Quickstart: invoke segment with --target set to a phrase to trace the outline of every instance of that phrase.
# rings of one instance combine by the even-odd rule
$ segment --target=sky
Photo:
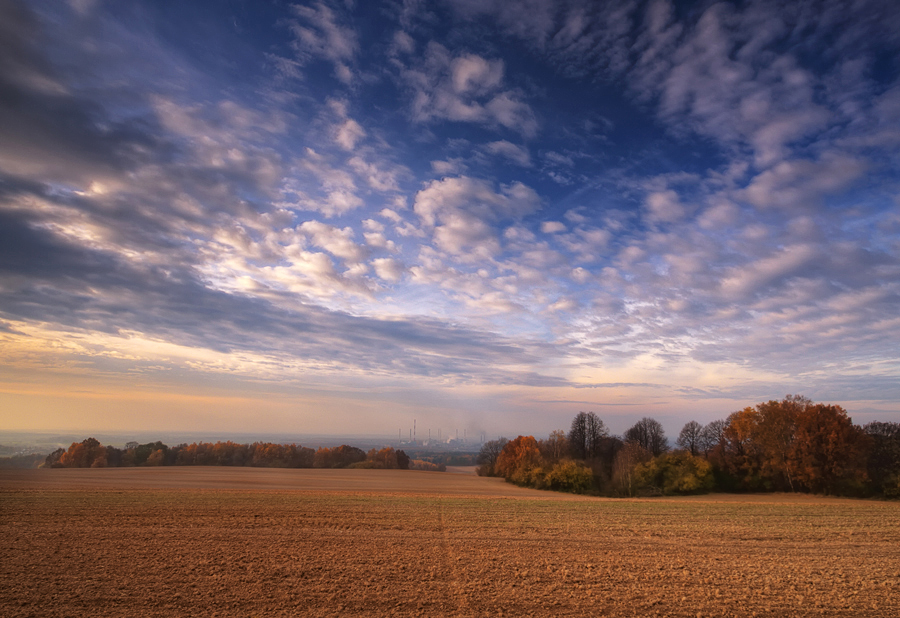
[[[844,406],[856,423],[900,420],[900,7],[892,0],[841,0],[713,2],[542,0],[198,1],[0,0],[0,427],[13,431],[211,431],[395,435],[417,424],[417,434],[542,435],[567,426],[578,411],[594,411],[618,434],[646,415],[660,420],[672,439],[689,419],[707,423],[749,405],[794,394]]]

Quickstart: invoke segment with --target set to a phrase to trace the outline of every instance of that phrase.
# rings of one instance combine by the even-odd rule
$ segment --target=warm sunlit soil
[[[336,471],[204,468],[0,471],[0,616],[525,616],[900,616],[900,504],[788,496],[718,497],[633,501],[577,498],[516,488],[495,480],[457,474],[362,470]]]

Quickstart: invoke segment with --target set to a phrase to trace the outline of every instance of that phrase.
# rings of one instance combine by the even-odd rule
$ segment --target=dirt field
[[[357,471],[171,468],[147,469],[0,471],[0,616],[524,616],[900,616],[900,508],[899,504],[789,496],[735,497],[634,501],[581,498],[515,488],[496,480],[458,474],[363,470]]]

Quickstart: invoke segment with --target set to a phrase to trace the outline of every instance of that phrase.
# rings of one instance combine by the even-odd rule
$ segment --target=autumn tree
[[[835,405],[816,404],[806,406],[797,416],[796,433],[790,457],[795,464],[797,479],[813,492],[830,494],[858,492],[866,479],[865,456],[872,440],[860,427],[854,425],[844,409]]]
[[[795,491],[796,466],[792,454],[797,431],[798,416],[812,404],[811,400],[798,395],[789,395],[781,401],[770,401],[758,404],[756,408],[756,425],[753,431],[752,437],[760,457],[761,475],[769,480],[773,488]]]
[[[410,459],[403,450],[396,450],[389,446],[381,449],[372,448],[367,454],[365,461],[358,462],[351,464],[351,467],[389,469],[410,469]]]
[[[701,446],[703,427],[700,423],[692,420],[683,427],[676,442],[678,447],[689,452],[693,456],[698,455],[701,450]]]
[[[662,425],[654,419],[645,417],[625,432],[625,440],[636,443],[649,452],[655,457],[660,455],[668,450],[668,445]]]
[[[165,465],[166,453],[161,449],[157,449],[152,452],[147,459],[145,463],[146,466],[160,466]]]
[[[107,452],[106,447],[102,446],[99,441],[92,437],[77,443],[72,443],[66,452],[61,454],[57,462],[58,467],[82,468],[91,467],[106,467],[107,463]]]
[[[542,461],[537,442],[533,436],[520,436],[505,444],[496,460],[495,468],[497,473],[507,479],[511,479],[516,472],[526,470],[540,465]]]
[[[66,450],[62,448],[58,448],[49,454],[48,454],[44,462],[41,467],[48,468],[54,468],[63,467],[60,461],[61,457],[66,453]]]
[[[595,458],[599,456],[603,438],[609,435],[608,430],[602,420],[593,412],[579,412],[574,418],[568,436],[569,447],[573,457],[584,460]]]
[[[347,445],[342,445],[334,448],[321,447],[317,450],[314,459],[314,467],[319,468],[343,468],[355,463],[364,461],[366,458],[366,453],[361,449]]]

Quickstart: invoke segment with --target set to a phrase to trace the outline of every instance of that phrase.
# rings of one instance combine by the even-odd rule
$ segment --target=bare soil
[[[689,499],[611,500],[539,492],[465,474],[362,470],[284,470],[208,468],[0,471],[0,616],[499,616],[900,616],[900,504],[797,496],[709,496]]]

